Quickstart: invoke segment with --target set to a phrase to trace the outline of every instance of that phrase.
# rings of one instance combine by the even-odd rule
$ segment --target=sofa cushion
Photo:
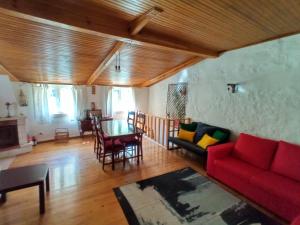
[[[300,215],[295,219],[294,219],[291,225],[300,225]]]
[[[204,126],[204,127],[197,129],[196,132],[194,139],[194,143],[198,143],[204,135],[204,134],[208,134],[208,135],[212,136],[212,135],[216,129],[215,127],[209,126]]]
[[[253,176],[262,172],[263,171],[253,166],[252,165],[230,156],[227,157],[222,159],[217,160],[216,159],[214,163],[216,168],[220,168],[225,173],[229,176],[232,176],[236,178],[237,179],[242,179],[247,181]]]
[[[104,146],[105,144],[106,151],[118,151],[124,148],[124,146],[122,142],[121,143],[120,139],[113,140],[115,141],[113,143],[112,139],[108,139],[104,141]]]
[[[207,151],[206,151],[195,144],[193,143],[191,143],[187,141],[185,141],[175,137],[169,137],[169,141],[170,141],[179,146],[185,149],[193,152],[199,155],[206,155],[207,153]]]
[[[250,183],[257,187],[262,189],[266,192],[282,198],[286,199],[296,205],[300,205],[300,183],[291,179],[288,178],[269,171],[265,171],[262,173],[258,174],[250,179]]]
[[[228,133],[226,133],[218,129],[213,133],[213,136],[212,137],[220,141],[223,141],[227,139]]]
[[[194,132],[196,129],[198,125],[198,123],[197,122],[193,122],[189,124],[180,123],[180,128],[184,129],[185,130]]]
[[[181,128],[180,129],[178,134],[178,138],[184,140],[191,142],[193,142],[194,137],[195,133],[195,132],[185,130]]]
[[[234,156],[242,160],[262,169],[269,169],[274,154],[278,145],[278,142],[273,140],[266,139],[250,135],[242,133],[241,133],[234,148],[233,152]]]
[[[214,126],[200,122],[197,122],[197,127],[195,132],[196,132],[194,139],[194,142],[195,144],[199,142],[199,141],[203,136],[205,133],[211,136],[213,136],[214,132],[217,130],[218,130],[226,134],[224,139],[220,140],[219,144],[220,143],[226,143],[228,141],[230,134],[230,130],[223,128]]]
[[[204,134],[204,135],[201,139],[197,144],[197,146],[198,146],[204,149],[207,149],[208,146],[216,144],[219,140],[212,137],[207,134]]]
[[[287,177],[300,181],[300,146],[282,141],[279,141],[279,146],[274,158],[271,169],[272,171]]]
[[[203,128],[203,127],[210,126],[210,125],[200,122],[197,122],[197,125],[196,132]]]

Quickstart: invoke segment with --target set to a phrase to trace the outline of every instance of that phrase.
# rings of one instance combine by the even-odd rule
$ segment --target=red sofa
[[[300,146],[281,141],[276,141],[262,138],[242,133],[239,137],[236,143],[230,143],[214,146],[208,148],[208,158],[207,171],[208,175],[218,180],[236,190],[255,202],[283,218],[291,222],[300,214]]]
[[[300,216],[299,216],[293,221],[292,225],[300,225]]]

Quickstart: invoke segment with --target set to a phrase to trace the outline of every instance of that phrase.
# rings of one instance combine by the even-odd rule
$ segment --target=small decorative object
[[[12,113],[14,117],[15,113],[15,109],[11,112],[10,110],[12,105],[13,105],[17,102],[16,99],[14,90],[8,76],[4,75],[0,75],[0,81],[1,85],[0,92],[0,104],[1,102],[0,108],[4,106],[5,104],[7,111],[7,117],[11,117],[12,116],[11,113]]]
[[[7,118],[11,117],[10,112],[10,107],[12,104],[8,102],[5,103],[7,110]]]
[[[92,111],[96,110],[96,107],[95,102],[91,102],[91,110],[94,110]]]
[[[179,90],[179,91],[182,96],[186,96],[187,92],[187,88],[185,87],[183,87],[183,88]]]
[[[92,88],[92,94],[95,95],[96,93],[96,86],[93,85]]]
[[[37,140],[35,136],[32,136],[33,147],[34,146],[38,145],[37,144]]]
[[[228,83],[227,86],[228,92],[233,93],[237,93],[239,89],[239,84],[235,83]]]
[[[19,102],[20,106],[28,106],[27,98],[22,89],[20,89],[19,98]]]

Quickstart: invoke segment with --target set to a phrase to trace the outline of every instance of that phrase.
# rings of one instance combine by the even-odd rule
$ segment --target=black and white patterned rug
[[[197,172],[190,168],[185,168],[180,170],[130,184],[114,189],[116,195],[127,219],[130,225],[182,225],[180,224],[205,225],[281,225],[255,208],[226,191],[207,178],[198,174]]]

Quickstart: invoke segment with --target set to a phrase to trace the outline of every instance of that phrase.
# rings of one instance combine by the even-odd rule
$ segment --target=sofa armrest
[[[229,143],[208,147],[208,151],[207,170],[207,174],[213,176],[214,172],[213,173],[214,167],[214,162],[217,158],[218,159],[224,158],[230,154],[235,144],[234,142],[229,142]]]
[[[300,225],[300,215],[294,219],[291,225]]]

